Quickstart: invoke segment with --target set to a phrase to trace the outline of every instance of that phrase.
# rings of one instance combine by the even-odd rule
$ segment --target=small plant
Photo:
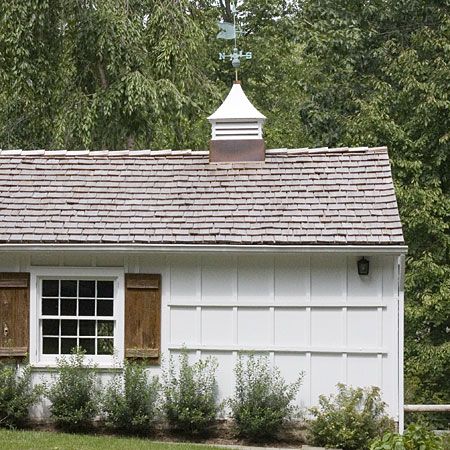
[[[163,408],[170,426],[176,430],[190,434],[206,434],[208,428],[214,421],[220,409],[217,403],[217,386],[215,378],[215,374],[217,367],[217,361],[212,358],[200,360],[193,364],[189,364],[187,351],[183,351],[179,358],[179,369],[175,370],[175,366],[172,356],[169,362],[168,370],[164,374],[164,403]]]
[[[103,404],[106,415],[106,426],[117,430],[140,434],[147,432],[151,427],[157,412],[157,403],[159,391],[159,384],[156,377],[150,380],[143,365],[135,363],[125,362],[124,369],[122,373],[114,378],[105,391]]]
[[[293,416],[295,409],[292,403],[300,387],[304,373],[300,373],[298,380],[291,384],[287,384],[283,378],[278,368],[270,368],[267,358],[263,357],[257,358],[251,354],[244,363],[244,358],[240,356],[235,368],[236,382],[234,397],[229,400],[232,416],[240,436],[255,440],[274,438],[285,422]]]
[[[364,389],[348,387],[342,384],[338,384],[338,394],[327,397],[319,396],[319,407],[311,408],[310,411],[314,419],[310,421],[310,437],[313,445],[342,448],[346,450],[357,450],[368,449],[370,443],[374,438],[382,436],[386,432],[394,429],[394,423],[385,413],[385,404],[381,399],[379,387],[372,387]]]
[[[442,438],[438,437],[434,433],[423,426],[415,424],[408,425],[408,427],[403,436],[392,432],[385,433],[383,437],[375,440],[370,446],[370,450],[443,450],[444,448]]]
[[[91,425],[92,421],[99,411],[99,389],[97,385],[95,373],[95,368],[89,367],[84,364],[84,352],[77,350],[67,359],[63,357],[58,360],[58,366],[56,378],[52,385],[48,390],[47,396],[52,403],[50,407],[51,415],[55,421],[57,426],[68,431],[81,430],[87,428]]]
[[[35,404],[39,399],[43,391],[42,386],[38,385],[33,387],[31,377],[31,370],[29,366],[25,366],[21,371],[16,364],[0,363],[0,426],[12,428],[23,425],[28,419],[29,408]]]

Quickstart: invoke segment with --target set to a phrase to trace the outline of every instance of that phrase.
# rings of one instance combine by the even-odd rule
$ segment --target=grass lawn
[[[130,438],[126,438],[111,436],[98,436],[75,434],[69,434],[48,432],[0,430],[0,450],[95,450],[165,450],[186,450],[190,449],[205,450],[216,450],[219,448],[203,445],[168,443],[157,443],[146,439]]]

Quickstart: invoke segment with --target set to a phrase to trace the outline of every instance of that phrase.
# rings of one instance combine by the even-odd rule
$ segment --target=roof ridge
[[[195,150],[189,149],[177,150],[167,149],[155,150],[151,149],[135,150],[53,150],[35,149],[31,150],[23,149],[0,149],[0,156],[51,156],[55,157],[64,156],[76,157],[81,156],[90,156],[94,157],[101,156],[124,156],[128,157],[149,156],[205,156],[209,155],[209,151],[205,150]],[[283,155],[333,153],[357,153],[378,152],[387,152],[387,146],[371,147],[361,146],[363,147],[343,147],[291,148],[282,148],[266,149],[266,155]]]
[[[365,153],[370,151],[373,152],[375,151],[378,152],[388,151],[386,146],[374,147],[361,146],[359,147],[326,147],[308,148],[310,147],[291,149],[286,148],[270,149],[266,149],[266,154],[270,155],[285,154],[291,155],[292,154],[300,154],[339,153]]]
[[[201,150],[193,150],[189,149],[177,150],[168,149],[156,150],[149,149],[135,150],[49,150],[39,149],[35,150],[21,149],[0,149],[0,156],[171,156],[194,155],[209,155],[209,151]]]

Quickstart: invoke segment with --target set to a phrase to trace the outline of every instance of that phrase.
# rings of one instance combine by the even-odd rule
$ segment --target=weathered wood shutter
[[[28,353],[29,339],[29,300],[30,296],[29,281],[30,278],[29,273],[0,273],[0,357],[23,357]]]
[[[126,274],[125,279],[125,357],[136,359],[145,359],[148,363],[158,364],[160,356],[161,312],[161,276],[149,274]]]

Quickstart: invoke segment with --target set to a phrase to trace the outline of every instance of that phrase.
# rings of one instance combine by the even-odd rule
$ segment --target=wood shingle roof
[[[383,148],[363,148],[267,150],[265,163],[209,163],[209,152],[179,151],[34,151],[0,150],[0,243],[42,243],[173,244],[326,245],[357,245],[361,244],[388,245],[404,244],[387,150]]]

